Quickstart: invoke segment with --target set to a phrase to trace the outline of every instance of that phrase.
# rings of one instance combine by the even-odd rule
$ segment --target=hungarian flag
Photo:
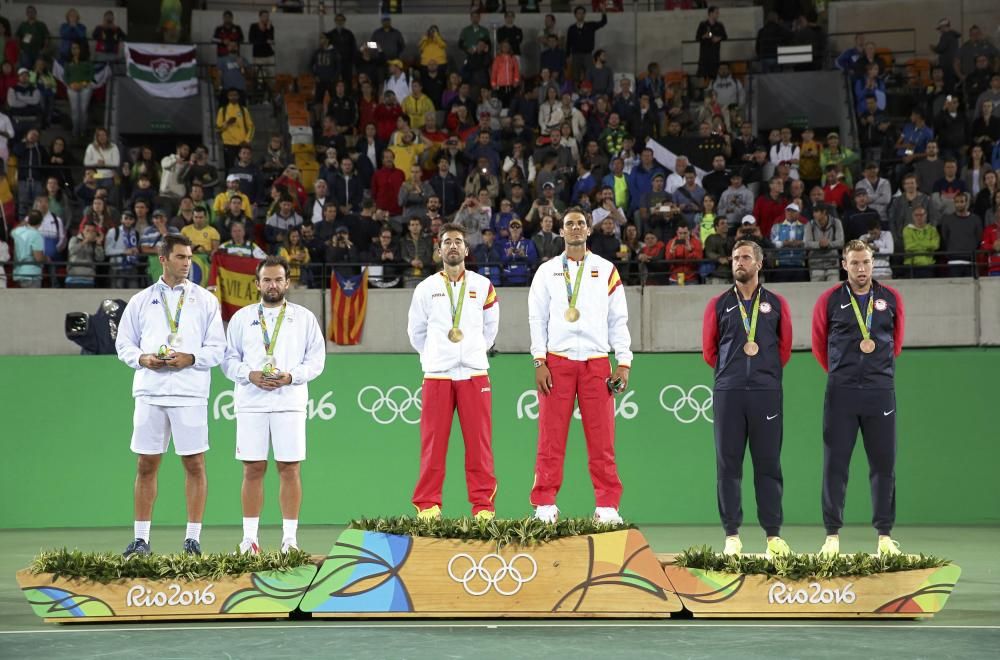
[[[217,287],[215,292],[220,301],[223,321],[227,321],[244,306],[257,302],[259,298],[259,292],[256,287],[256,270],[259,260],[253,258],[229,255],[217,251],[212,257],[211,270],[209,277],[209,285]]]
[[[367,266],[359,276],[343,277],[334,272],[330,278],[331,301],[331,316],[328,335],[330,340],[339,345],[355,345],[360,343],[366,312],[368,284],[368,271]]]
[[[193,96],[198,93],[198,83],[195,47],[190,45],[175,45],[140,43],[128,43],[125,45],[128,76],[147,92],[154,96],[164,98],[179,98]]]

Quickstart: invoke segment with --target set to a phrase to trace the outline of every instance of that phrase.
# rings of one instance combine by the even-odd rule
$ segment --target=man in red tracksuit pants
[[[480,521],[495,518],[494,501],[497,486],[491,444],[491,386],[487,372],[488,367],[487,350],[494,344],[499,324],[499,304],[490,280],[474,272],[466,271],[463,264],[468,252],[464,237],[464,227],[448,223],[440,229],[439,244],[444,270],[427,278],[417,286],[412,299],[408,317],[408,333],[412,346],[419,352],[425,376],[422,387],[420,472],[412,500],[420,519],[440,518],[448,441],[456,408],[464,437],[467,490],[474,517]]]
[[[529,324],[536,383],[539,393],[539,432],[534,485],[530,496],[537,520],[552,523],[558,519],[556,498],[562,482],[567,435],[574,404],[578,399],[589,458],[589,469],[595,492],[595,520],[605,523],[622,523],[618,510],[622,489],[615,462],[614,443],[614,400],[612,390],[622,392],[627,385],[632,356],[625,295],[617,269],[612,263],[587,250],[586,243],[591,227],[580,209],[569,209],[564,217],[561,233],[566,245],[565,253],[540,265],[529,290]],[[613,348],[617,364],[612,377],[608,353]]]

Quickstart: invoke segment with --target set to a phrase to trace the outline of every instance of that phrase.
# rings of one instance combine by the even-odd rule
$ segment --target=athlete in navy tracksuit
[[[779,536],[782,519],[782,476],[780,462],[783,423],[782,412],[782,372],[791,355],[792,329],[790,310],[784,298],[760,285],[759,272],[764,258],[758,245],[741,240],[733,248],[733,270],[736,286],[711,299],[705,310],[703,328],[703,354],[706,362],[715,369],[714,400],[714,425],[717,462],[717,496],[720,515],[726,536],[725,554],[739,554],[742,547],[738,534],[743,518],[741,503],[741,486],[744,458],[748,441],[753,464],[758,520],[768,538],[768,554],[787,554],[788,548]],[[753,320],[755,305],[758,312],[755,326]]]
[[[895,358],[901,353],[905,320],[902,296],[895,290],[872,279],[872,253],[866,242],[852,241],[845,247],[843,264],[848,274],[848,281],[826,291],[815,304],[812,326],[812,350],[817,360],[828,373],[823,422],[824,460],[822,507],[827,536],[822,552],[832,554],[839,552],[839,531],[843,524],[843,514],[850,461],[860,427],[870,468],[870,483],[874,526],[879,535],[879,554],[899,554],[898,546],[889,538],[895,517],[896,402],[894,388]]]

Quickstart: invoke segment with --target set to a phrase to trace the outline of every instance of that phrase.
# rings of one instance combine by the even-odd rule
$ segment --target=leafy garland
[[[88,580],[103,583],[124,579],[181,580],[218,580],[225,577],[265,571],[289,571],[312,562],[310,555],[300,550],[293,550],[285,554],[274,552],[263,553],[259,555],[237,554],[208,554],[204,555],[168,554],[133,555],[127,558],[117,553],[97,553],[63,549],[43,552],[33,560],[30,570],[35,574],[50,573],[60,578]]]
[[[555,524],[545,523],[533,518],[515,519],[495,519],[488,521],[481,521],[470,518],[419,520],[413,517],[402,516],[385,518],[364,518],[351,520],[349,528],[395,535],[426,537],[470,541],[494,542],[499,546],[509,545],[530,546],[570,537],[617,531],[635,527],[628,523],[620,525],[598,523],[592,518],[574,518],[560,519]]]
[[[729,556],[714,552],[710,546],[691,547],[675,557],[674,564],[680,567],[735,574],[764,575],[770,578],[780,577],[792,580],[801,580],[813,578],[827,579],[845,577],[861,577],[884,573],[935,568],[950,564],[950,560],[934,556],[914,555],[879,556],[865,553],[843,554],[829,557],[816,554],[794,554],[769,560],[762,556],[748,555],[737,555]]]

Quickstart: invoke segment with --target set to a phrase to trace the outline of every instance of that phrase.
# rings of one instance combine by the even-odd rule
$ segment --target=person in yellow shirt
[[[420,157],[426,148],[421,139],[411,128],[407,127],[401,130],[402,135],[401,140],[388,148],[394,153],[395,159],[395,167],[405,172],[409,172],[412,164],[420,164]]]
[[[221,238],[219,232],[213,227],[208,224],[208,217],[204,208],[196,207],[193,213],[193,224],[184,227],[180,232],[192,242],[192,248],[194,253],[210,254],[219,247]]]
[[[410,125],[415,131],[419,131],[423,129],[425,122],[425,115],[429,112],[435,112],[435,107],[430,97],[423,93],[421,81],[414,79],[411,83],[411,94],[404,99],[401,106],[403,113],[407,115],[410,121]]]
[[[234,174],[229,174],[226,179],[226,190],[216,195],[213,202],[212,209],[215,216],[225,215],[230,199],[234,197],[239,197],[242,202],[242,208],[246,213],[250,214],[251,204],[249,198],[240,191],[239,182],[239,177]]]
[[[248,108],[240,103],[240,95],[236,89],[228,89],[227,94],[227,103],[217,111],[216,128],[221,134],[224,147],[224,157],[226,170],[230,169],[237,159],[240,146],[245,143],[250,144],[253,140],[255,128],[251,114]]]
[[[429,63],[434,62],[440,66],[447,66],[448,62],[447,53],[447,46],[436,25],[432,25],[428,29],[420,41],[418,47],[420,54],[420,60],[421,66],[427,67]]]

